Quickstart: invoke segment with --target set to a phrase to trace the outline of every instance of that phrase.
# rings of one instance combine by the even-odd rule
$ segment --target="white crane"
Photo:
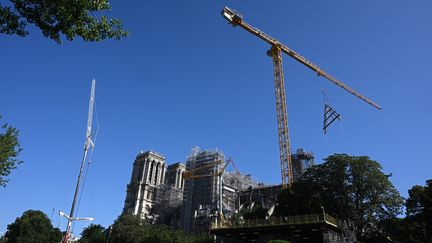
[[[75,209],[77,200],[79,193],[80,183],[82,178],[82,174],[84,169],[85,162],[87,158],[88,151],[90,148],[94,148],[94,144],[92,138],[92,123],[93,113],[95,94],[95,89],[96,81],[94,78],[92,81],[90,98],[87,124],[86,137],[84,147],[84,151],[80,169],[76,186],[73,200],[70,212],[70,214],[68,215],[60,211],[59,214],[67,219],[67,226],[65,234],[63,237],[62,243],[67,243],[71,237],[71,230],[73,222],[82,220],[87,221],[91,221],[95,218],[87,217],[88,218],[75,217]]]

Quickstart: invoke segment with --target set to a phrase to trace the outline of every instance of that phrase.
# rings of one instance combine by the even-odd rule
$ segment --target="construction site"
[[[266,53],[272,58],[274,70],[274,79],[281,176],[281,183],[276,185],[267,185],[254,179],[251,175],[242,174],[235,166],[234,161],[228,158],[220,150],[202,150],[195,147],[184,162],[178,162],[168,165],[164,156],[154,151],[142,151],[136,156],[130,182],[127,186],[127,193],[123,213],[138,215],[155,224],[164,224],[173,229],[180,229],[189,234],[214,234],[216,242],[266,242],[273,239],[283,239],[292,242],[356,242],[348,221],[337,220],[322,210],[322,214],[300,215],[285,217],[273,216],[280,192],[285,189],[289,189],[293,183],[300,179],[306,170],[314,166],[314,154],[299,148],[293,154],[289,134],[282,58],[282,54],[286,54],[315,73],[331,82],[380,111],[380,106],[349,87],[276,39],[244,21],[243,15],[225,6],[221,14],[231,26],[241,28],[269,44],[271,49]],[[340,115],[326,102],[324,108],[323,134],[325,134],[332,123],[340,119]],[[261,210],[263,218],[247,218],[243,212]]]
[[[235,167],[234,162],[226,157],[222,151],[216,150],[201,150],[195,146],[185,162],[178,162],[168,165],[163,155],[153,151],[139,152],[133,164],[133,169],[130,182],[127,186],[127,193],[124,206],[123,213],[137,215],[148,220],[153,223],[166,225],[173,229],[180,229],[189,234],[199,234],[208,233],[212,230],[219,232],[220,227],[225,228],[232,224],[243,208],[250,208],[256,205],[269,210],[269,217],[276,205],[278,194],[282,189],[282,185],[267,185],[254,179],[251,175],[242,173]],[[299,148],[292,156],[294,181],[300,178],[306,169],[314,165],[314,154]]]
[[[0,183],[5,199],[1,209],[0,242],[122,242],[241,243],[245,242],[278,243],[432,242],[432,204],[425,199],[432,198],[431,165],[428,161],[428,145],[432,116],[428,62],[432,54],[429,42],[432,38],[428,25],[432,3],[379,2],[328,2],[280,1],[276,2],[214,1],[138,1],[131,4],[113,0],[93,1],[23,1],[5,0],[0,7],[0,34],[5,56],[0,135]]]

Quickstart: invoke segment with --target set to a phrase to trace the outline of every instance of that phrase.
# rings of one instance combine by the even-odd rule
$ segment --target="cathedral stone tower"
[[[150,212],[156,200],[157,187],[164,183],[166,168],[165,158],[163,155],[150,151],[145,152],[141,151],[137,156],[134,162],[132,174],[130,182],[127,186],[127,193],[123,213],[127,213],[141,216],[143,218],[150,216]]]

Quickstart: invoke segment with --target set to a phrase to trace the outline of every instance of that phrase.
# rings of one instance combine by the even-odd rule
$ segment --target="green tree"
[[[18,164],[23,162],[17,158],[22,149],[21,150],[20,144],[18,139],[19,131],[15,128],[7,124],[3,124],[0,129],[0,186],[5,187],[8,181],[6,178],[11,172],[11,170],[16,169]]]
[[[78,241],[81,243],[104,243],[107,241],[106,240],[104,232],[105,228],[98,224],[91,224],[83,230],[81,234],[81,239]]]
[[[258,204],[254,204],[253,207],[246,208],[241,212],[243,217],[245,220],[258,219],[265,219],[268,214],[268,210],[260,205]]]
[[[121,21],[118,19],[112,19],[102,14],[111,8],[108,0],[58,0],[54,1],[50,0],[9,0],[9,3],[4,4],[5,0],[0,0],[0,33],[11,35],[26,36],[30,33],[25,29],[29,24],[33,24],[41,30],[44,36],[52,39],[60,44],[63,36],[68,40],[72,40],[77,36],[81,37],[84,41],[98,41],[109,38],[119,39],[129,34],[123,30]]]
[[[432,242],[432,179],[426,181],[426,186],[421,186],[417,185],[412,187],[408,192],[409,193],[409,197],[406,202],[406,217],[405,221],[408,223],[404,225],[410,227],[410,239],[414,242]]]
[[[327,157],[324,163],[313,167],[308,170],[297,183],[294,183],[291,189],[283,191],[278,200],[278,206],[275,212],[280,215],[288,215],[318,213],[322,213],[323,209],[326,213],[343,220],[349,220],[355,223],[356,227],[356,232],[358,240],[365,240],[371,235],[378,231],[379,222],[383,220],[394,218],[401,213],[403,201],[398,192],[389,180],[390,175],[383,174],[381,165],[378,162],[371,160],[366,156],[351,156],[344,154],[337,154]]]
[[[211,236],[203,234],[204,235],[196,235],[192,237],[191,238],[190,242],[193,243],[213,243],[214,241],[214,240]]]
[[[142,219],[140,217],[129,214],[119,216],[117,220],[113,224],[111,233],[110,238],[110,243],[122,243],[120,242],[129,243],[133,243],[140,242],[144,239],[146,232],[144,227],[147,223]]]
[[[423,242],[421,241],[413,241],[412,234],[410,233],[414,233],[414,231],[411,224],[410,223],[406,218],[392,218],[394,219],[390,219],[382,220],[380,223],[380,227],[383,231],[379,232],[378,237],[390,239],[394,242],[407,242],[405,243],[412,242]]]
[[[109,240],[110,243],[144,243],[148,242],[157,243],[208,243],[213,242],[211,238],[207,236],[187,236],[181,231],[176,230],[172,230],[165,226],[161,225],[152,225],[138,216],[130,215],[122,215],[113,223],[111,234]]]
[[[5,235],[7,242],[20,243],[56,243],[61,241],[61,233],[59,229],[53,227],[50,221],[44,213],[40,211],[36,210],[29,210],[24,212],[22,216],[16,219],[14,223],[7,225],[7,231]]]
[[[394,242],[417,243],[432,242],[432,180],[427,180],[425,186],[414,185],[408,192],[410,197],[405,201],[406,214],[406,218],[395,218],[381,221],[380,223],[383,230],[382,235],[385,237],[389,238]]]

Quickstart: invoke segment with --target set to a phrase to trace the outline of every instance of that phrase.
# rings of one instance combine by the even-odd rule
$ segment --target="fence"
[[[241,222],[233,222],[227,221],[223,222],[219,222],[219,224],[213,224],[212,227],[213,229],[226,228],[239,228],[250,227],[265,226],[288,225],[310,224],[317,223],[324,223],[332,225],[337,227],[337,220],[329,215],[327,214],[314,214],[310,215],[301,215],[281,217],[271,217],[268,219],[259,219],[245,220],[241,220]]]

